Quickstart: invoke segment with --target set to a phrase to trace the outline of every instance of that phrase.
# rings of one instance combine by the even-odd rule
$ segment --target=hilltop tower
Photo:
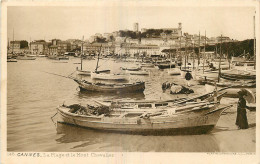
[[[139,26],[138,23],[134,23],[133,27],[133,31],[136,32],[140,31],[139,30]]]
[[[178,23],[179,27],[178,25],[178,35],[181,36],[182,32],[182,23]]]

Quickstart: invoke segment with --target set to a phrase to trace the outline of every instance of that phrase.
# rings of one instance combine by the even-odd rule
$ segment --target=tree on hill
[[[97,37],[95,41],[95,42],[100,43],[106,43],[106,41],[107,43],[106,38]]]
[[[139,34],[133,31],[129,31],[131,30],[126,31],[120,30],[119,33],[120,36],[123,37],[129,37],[133,39],[137,39],[138,37],[138,35],[136,34]]]
[[[253,39],[249,39],[247,40],[235,42],[226,42],[222,43],[222,45],[219,43],[215,45],[207,45],[206,47],[206,51],[215,51],[217,47],[217,53],[220,54],[220,45],[221,47],[222,54],[228,54],[228,57],[231,58],[231,56],[237,57],[240,56],[245,53],[245,54],[249,54],[249,56],[247,56],[252,58],[254,55],[254,41]],[[198,55],[199,50],[197,46],[195,49],[195,53],[197,53]],[[201,52],[204,47],[205,46],[201,46]],[[184,50],[184,48],[181,49]]]

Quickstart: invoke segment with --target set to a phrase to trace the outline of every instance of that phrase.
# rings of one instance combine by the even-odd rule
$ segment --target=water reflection
[[[76,103],[87,103],[93,100],[129,99],[133,100],[152,99],[160,99],[179,98],[177,96],[162,92],[161,84],[166,81],[180,81],[181,84],[183,79],[176,77],[169,77],[166,71],[162,71],[155,68],[150,69],[150,76],[131,76],[132,81],[141,80],[145,82],[145,91],[142,93],[126,93],[114,94],[108,93],[82,92],[76,91],[78,84],[71,80],[56,76],[44,73],[44,71],[64,75],[68,75],[77,69],[74,63],[80,61],[72,58],[66,63],[51,63],[55,61],[45,59],[41,59],[33,61],[20,61],[15,64],[8,64],[7,103],[8,107],[7,114],[7,126],[8,150],[20,151],[18,150],[33,151],[37,150],[40,151],[51,149],[51,151],[135,151],[139,151],[143,152],[148,151],[166,151],[170,152],[185,151],[218,151],[218,147],[213,136],[209,134],[203,135],[181,136],[148,136],[108,133],[65,125],[62,125],[60,136],[53,127],[50,117],[54,115],[56,106],[64,102],[67,106]],[[123,66],[132,66],[131,63],[116,63],[108,60],[102,69],[111,69],[111,73],[116,73]],[[96,60],[84,61],[83,70],[93,70],[96,65]],[[86,80],[91,80],[91,77],[85,77]],[[54,136],[57,136],[56,141]]]
[[[55,140],[59,143],[63,143],[67,144],[69,143],[73,143],[70,149],[74,151],[111,151],[116,152],[120,151],[127,152],[125,151],[134,152],[145,152],[149,151],[156,152],[212,152],[219,151],[218,143],[213,134],[197,135],[173,136],[148,136],[128,134],[114,133],[109,133],[101,131],[88,129],[59,123],[57,126],[57,133],[62,135],[61,137]]]

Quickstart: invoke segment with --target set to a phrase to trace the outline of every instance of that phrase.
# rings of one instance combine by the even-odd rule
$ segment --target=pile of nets
[[[188,94],[193,93],[195,92],[191,89],[180,85],[172,85],[171,87],[170,94]]]
[[[65,107],[70,108],[69,112],[81,115],[100,115],[104,114],[105,115],[109,115],[110,112],[109,107],[105,106],[93,106],[91,105],[83,106],[79,104],[74,104],[72,105],[68,105],[70,106],[62,105]]]

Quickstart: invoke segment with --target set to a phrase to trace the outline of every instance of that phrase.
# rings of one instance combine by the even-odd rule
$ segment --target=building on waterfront
[[[69,52],[71,49],[71,43],[67,41],[62,41],[59,39],[52,39],[51,44],[50,46],[49,44],[48,50],[48,54],[51,55],[61,55],[65,53],[65,52]]]
[[[115,54],[122,55],[128,55],[132,57],[137,54],[139,55],[143,55],[148,56],[161,54],[160,49],[161,48],[157,45],[151,45],[153,44],[145,45],[141,44],[127,43],[122,43],[120,44],[116,44],[115,47]]]
[[[58,55],[58,46],[56,45],[50,45],[48,51],[49,56],[50,55],[55,55],[53,56]]]
[[[82,44],[82,40],[76,39],[69,39],[65,41],[68,42],[69,42],[71,46],[71,50],[73,51],[80,50]],[[83,41],[86,42],[90,42],[87,40]]]
[[[96,55],[100,53],[100,54],[105,56],[108,55],[113,54],[114,52],[115,47],[113,43],[111,42],[107,42],[109,43],[84,43],[83,46],[83,53],[89,55],[94,54]]]
[[[24,40],[19,40],[21,41],[11,41],[9,47],[9,52],[16,53],[22,53],[26,51],[24,50],[28,50],[28,42]]]
[[[46,41],[44,40],[37,40],[30,43],[30,48],[31,54],[36,55],[42,55],[47,53],[48,49],[48,45]]]
[[[65,52],[69,52],[71,49],[71,44],[68,42],[64,41],[60,41],[59,43],[58,41],[58,54],[61,55],[59,54],[64,54]]]

